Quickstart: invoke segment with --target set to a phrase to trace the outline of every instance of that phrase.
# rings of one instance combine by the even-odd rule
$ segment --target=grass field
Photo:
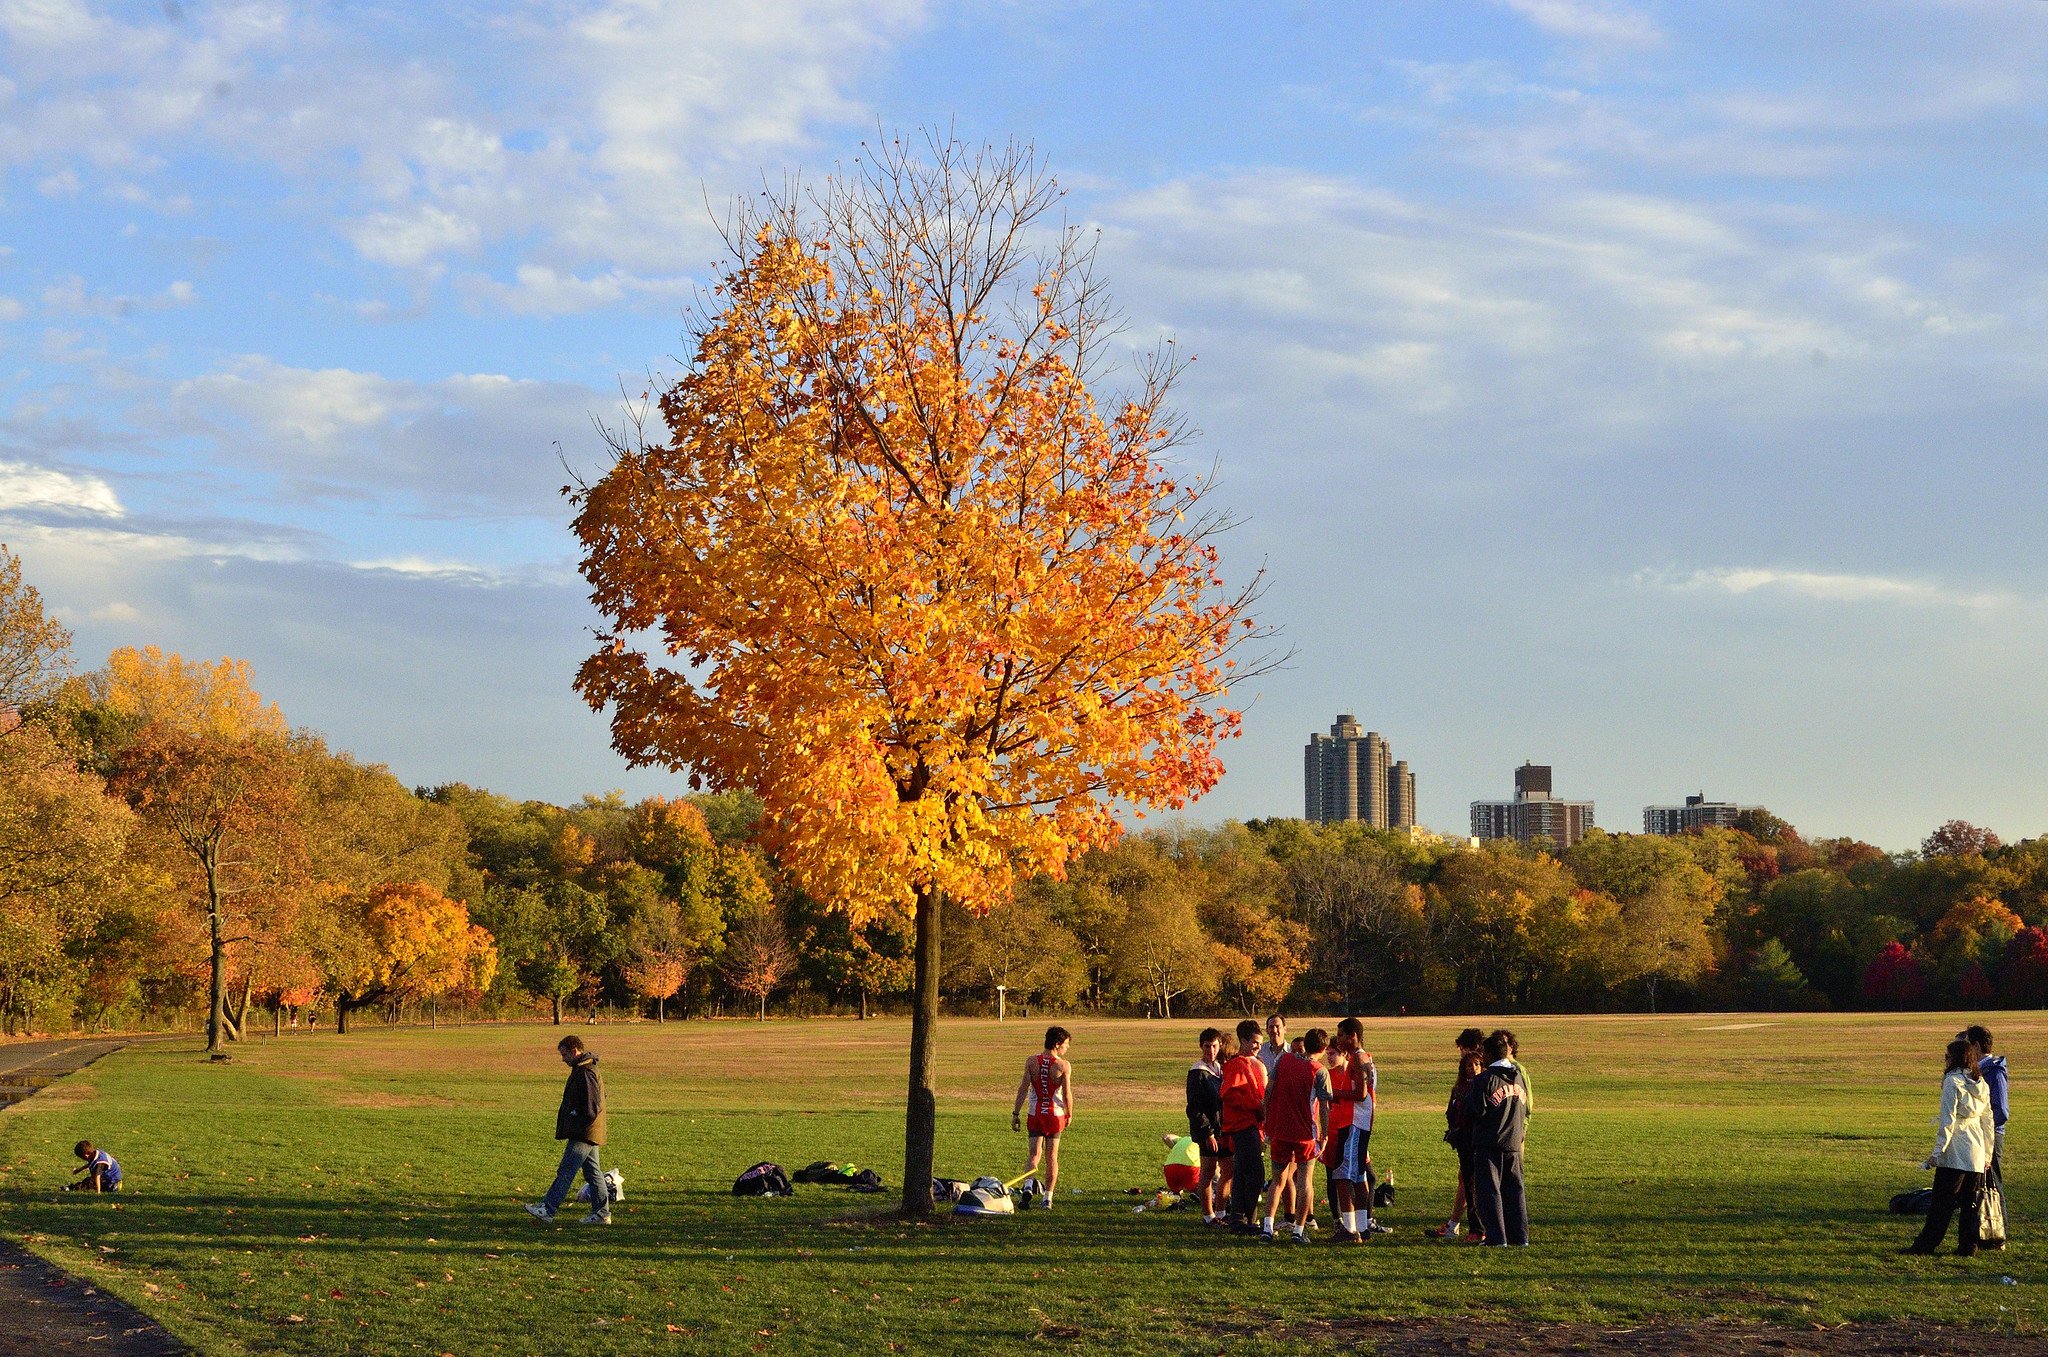
[[[1384,1099],[1373,1159],[1400,1182],[1394,1235],[1363,1248],[1262,1246],[1204,1232],[1194,1212],[1133,1214],[1126,1188],[1158,1185],[1158,1132],[1182,1127],[1181,1084],[1199,1022],[1073,1021],[1078,1116],[1067,1141],[1059,1209],[1010,1219],[904,1225],[873,1213],[890,1199],[805,1188],[789,1201],[734,1200],[730,1180],[754,1160],[856,1159],[898,1182],[906,1024],[889,1020],[643,1025],[591,1031],[613,1109],[607,1162],[626,1172],[628,1198],[611,1230],[542,1227],[519,1210],[552,1175],[552,1118],[562,1073],[545,1026],[326,1034],[260,1042],[212,1068],[193,1042],[123,1051],[0,1117],[0,1230],[150,1312],[203,1353],[1003,1352],[1059,1346],[1167,1353],[1270,1350],[1269,1324],[1302,1325],[1365,1314],[1621,1321],[1722,1316],[1827,1324],[1905,1316],[2039,1333],[2048,1328],[2034,1184],[2048,1177],[2026,1084],[2048,1015],[1994,1015],[2001,1048],[2016,1054],[2010,1249],[1972,1259],[1897,1257],[1911,1226],[1883,1211],[1892,1192],[1920,1184],[1951,1016],[1527,1017],[1516,1022],[1538,1101],[1528,1151],[1535,1248],[1495,1251],[1436,1244],[1420,1234],[1450,1207],[1453,1156],[1439,1141],[1457,1018],[1371,1022]],[[940,1170],[952,1176],[1018,1169],[1022,1140],[1008,1132],[1009,1099],[1040,1024],[947,1021],[941,1039]],[[121,1157],[130,1188],[117,1200],[61,1195],[81,1135]]]

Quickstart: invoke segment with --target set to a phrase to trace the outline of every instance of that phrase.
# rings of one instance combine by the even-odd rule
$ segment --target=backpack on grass
[[[844,1187],[861,1192],[880,1192],[883,1187],[882,1177],[873,1169],[863,1169],[851,1163],[844,1164],[828,1161],[816,1161],[795,1172],[793,1182]]]
[[[788,1175],[779,1165],[765,1161],[748,1168],[735,1180],[732,1190],[734,1195],[745,1196],[776,1197],[793,1195],[793,1187]]]
[[[1890,1200],[1889,1211],[1894,1214],[1912,1214],[1925,1215],[1929,1213],[1934,1195],[1932,1187],[1897,1193]]]

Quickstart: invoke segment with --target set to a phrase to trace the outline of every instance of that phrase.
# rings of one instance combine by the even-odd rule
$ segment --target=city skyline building
[[[1544,840],[1559,852],[1576,844],[1595,824],[1594,801],[1561,800],[1553,795],[1552,766],[1526,762],[1514,772],[1515,794],[1513,800],[1484,800],[1471,802],[1471,836],[1478,840],[1511,839],[1525,844]]]
[[[1644,807],[1644,833],[1663,836],[1677,835],[1707,828],[1735,828],[1737,819],[1744,813],[1761,807],[1724,802],[1707,802],[1703,791],[1696,795],[1688,795],[1682,805],[1653,805]]]
[[[1416,778],[1406,760],[1395,760],[1385,739],[1378,732],[1365,730],[1354,714],[1339,714],[1328,733],[1312,733],[1304,750],[1305,819],[1315,823],[1361,822],[1377,828],[1413,828],[1416,821]]]

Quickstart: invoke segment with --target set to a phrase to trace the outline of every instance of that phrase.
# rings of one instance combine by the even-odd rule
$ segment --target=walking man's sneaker
[[[535,1218],[545,1223],[552,1223],[555,1218],[555,1213],[549,1210],[544,1203],[527,1203],[524,1209]]]
[[[613,1221],[610,1213],[603,1213],[593,1210],[577,1221],[578,1225],[611,1225]]]

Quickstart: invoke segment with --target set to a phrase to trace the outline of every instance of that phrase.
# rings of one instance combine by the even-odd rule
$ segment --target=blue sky
[[[2015,838],[2048,830],[2048,598],[2040,443],[2048,418],[2048,274],[2038,250],[2048,168],[2048,4],[1917,1],[1692,5],[1562,0],[930,5],[908,0],[400,5],[0,0],[0,533],[75,631],[86,664],[122,643],[245,656],[287,714],[417,783],[463,779],[523,797],[674,786],[609,754],[604,724],[567,689],[588,625],[558,486],[601,451],[590,425],[678,353],[681,310],[718,254],[708,209],[788,171],[824,172],[876,129],[953,122],[967,138],[1030,138],[1068,184],[1136,334],[1170,333],[1197,357],[1183,400],[1244,524],[1225,545],[1232,569],[1268,568],[1267,614],[1297,655],[1261,685],[1226,779],[1194,819],[1300,813],[1300,744],[1344,710],[1382,731],[1417,771],[1424,821],[1459,831],[1469,799],[1507,794],[1514,764],[1543,760],[1614,829],[1689,791],[1768,804],[1809,830],[1904,847],[1957,814]]]

